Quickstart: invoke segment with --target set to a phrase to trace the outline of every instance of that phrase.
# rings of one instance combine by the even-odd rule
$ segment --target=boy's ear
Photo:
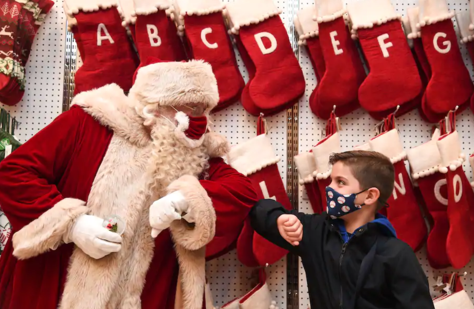
[[[374,187],[371,188],[367,190],[368,193],[365,202],[366,205],[372,205],[377,203],[380,196],[380,192],[378,188]]]

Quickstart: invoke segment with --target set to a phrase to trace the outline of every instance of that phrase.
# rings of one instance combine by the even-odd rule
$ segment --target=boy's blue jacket
[[[261,200],[252,209],[250,213],[251,224],[255,231],[270,241],[300,256],[305,269],[311,304],[311,308],[342,309],[435,309],[429,291],[428,280],[411,248],[405,243],[396,238],[396,232],[388,220],[382,216],[377,216],[375,220],[359,228],[351,235],[347,233],[342,220],[332,220],[324,213],[320,215],[308,215],[294,211],[288,211],[280,204],[273,200]],[[303,225],[303,238],[299,246],[295,247],[284,240],[279,233],[277,225],[277,218],[283,214],[293,214],[297,216]],[[356,284],[363,259],[367,256],[373,245],[377,244],[372,264],[359,294],[353,303],[356,288]]]

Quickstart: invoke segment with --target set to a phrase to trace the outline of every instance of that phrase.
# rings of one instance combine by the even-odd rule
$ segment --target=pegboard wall
[[[324,134],[325,122],[315,117],[310,110],[308,101],[311,93],[317,84],[311,61],[303,47],[300,51],[300,64],[304,72],[306,81],[306,93],[300,102],[299,133],[299,152],[306,152],[319,142]],[[342,128],[339,132],[342,151],[351,149],[366,142],[375,135],[375,126],[378,121],[373,120],[364,110],[360,109],[340,119]],[[426,124],[415,110],[397,119],[397,127],[405,150],[415,147],[430,140],[431,124]],[[457,117],[457,129],[461,137],[463,152],[468,155],[474,152],[474,141],[471,135],[474,119],[472,112],[468,109]],[[310,306],[305,273],[300,260],[299,287],[299,308],[306,309]],[[428,264],[425,249],[422,249],[417,255],[430,281],[430,286],[434,285],[433,277],[441,274],[448,273],[455,270],[449,268],[439,271],[434,271]],[[465,289],[474,301],[474,261],[470,262],[465,269],[457,271],[462,272],[466,271],[467,275],[463,280]],[[390,0],[399,14],[405,15],[407,8],[418,5],[418,1],[408,0]],[[469,9],[469,1],[448,0],[450,10],[460,11]],[[303,187],[300,186],[299,210],[306,213],[313,213],[309,201],[303,199]],[[462,54],[466,65],[473,77],[473,67],[465,46],[460,45]],[[313,0],[300,0],[300,9],[315,5]],[[469,179],[472,179],[472,171],[467,161],[463,167]]]
[[[62,7],[62,1],[57,1],[51,10],[36,36],[26,69],[25,75],[27,80],[25,94],[21,102],[12,107],[0,104],[5,109],[20,122],[18,129],[15,131],[15,135],[22,144],[47,125],[60,114],[62,110],[63,94],[65,38],[66,30],[65,26],[66,20]]]

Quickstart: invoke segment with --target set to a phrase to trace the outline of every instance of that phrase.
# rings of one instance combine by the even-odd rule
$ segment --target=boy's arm
[[[392,293],[397,302],[395,308],[400,309],[417,309],[421,308],[426,309],[434,309],[434,305],[430,293],[428,281],[426,276],[418,261],[417,257],[408,245],[406,245],[397,256],[396,261],[391,273],[391,285]]]
[[[309,229],[309,225],[311,218],[315,215],[307,215],[303,213],[299,213],[295,210],[288,211],[279,203],[270,199],[266,199],[258,202],[252,209],[249,214],[252,228],[263,237],[273,243],[295,254],[300,254],[301,248],[303,248],[308,238],[308,233],[305,232]],[[279,231],[277,221],[280,215],[291,214],[296,216],[300,221],[303,227],[303,234],[299,246],[294,246],[285,240],[281,235]]]

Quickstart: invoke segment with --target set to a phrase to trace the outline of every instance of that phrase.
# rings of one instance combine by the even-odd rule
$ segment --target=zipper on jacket
[[[340,291],[340,300],[339,307],[342,308],[343,308],[343,293],[342,276],[341,277],[342,269],[342,263],[343,259],[348,243],[349,242],[347,242],[343,244],[339,261],[339,273]]]

